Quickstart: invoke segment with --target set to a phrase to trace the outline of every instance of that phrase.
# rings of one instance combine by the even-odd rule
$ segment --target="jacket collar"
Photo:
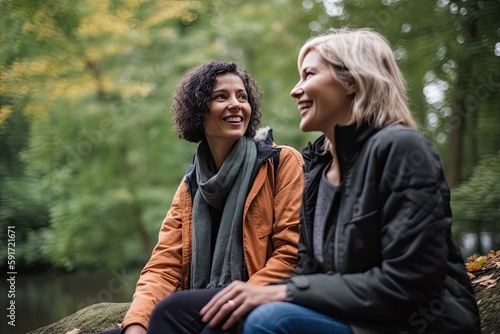
[[[364,145],[367,140],[380,129],[369,125],[366,123],[364,123],[357,127],[356,124],[346,125],[341,125],[337,124],[335,127],[335,140],[337,153],[340,159],[346,159],[353,154],[361,149]]]
[[[364,123],[358,127],[354,124],[348,125],[335,124],[335,139],[337,152],[340,159],[346,159],[353,154],[361,149],[367,140],[380,129]],[[312,143],[310,143],[303,149],[302,154],[304,159],[305,165],[308,170],[316,164],[322,164],[331,160],[332,157],[330,152],[324,152],[323,148],[326,138],[324,135],[322,135]]]

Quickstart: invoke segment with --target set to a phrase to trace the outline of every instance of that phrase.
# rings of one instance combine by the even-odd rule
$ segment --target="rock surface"
[[[37,329],[26,334],[94,334],[109,329],[116,328],[123,318],[131,303],[99,303],[84,308],[75,313],[64,318],[54,323]]]
[[[479,307],[481,323],[482,334],[500,334],[500,328],[500,251],[491,251],[485,256],[473,256],[468,258],[466,264],[469,276],[471,280]]]

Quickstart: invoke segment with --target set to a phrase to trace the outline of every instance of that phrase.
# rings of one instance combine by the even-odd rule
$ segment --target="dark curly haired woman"
[[[256,285],[263,285],[285,279],[291,275],[297,260],[298,229],[300,202],[303,187],[302,156],[293,148],[274,144],[269,130],[255,130],[260,123],[259,90],[249,74],[232,62],[212,61],[194,68],[187,72],[178,85],[172,102],[173,124],[181,139],[198,143],[193,165],[189,168],[178,189],[159,233],[158,242],[149,261],[141,273],[132,302],[121,327],[106,333],[154,333],[224,333],[219,327],[210,327],[201,321],[200,310],[222,288],[237,280]],[[238,323],[230,330],[237,331]]]

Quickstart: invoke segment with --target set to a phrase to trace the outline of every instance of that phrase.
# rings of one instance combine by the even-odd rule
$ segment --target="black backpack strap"
[[[277,152],[273,157],[274,173],[275,181],[276,183],[277,173],[277,172],[279,164],[280,155],[281,151],[279,152]]]

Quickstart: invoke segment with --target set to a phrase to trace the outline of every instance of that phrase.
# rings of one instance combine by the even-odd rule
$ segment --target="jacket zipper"
[[[301,209],[302,216],[304,217],[304,219],[303,225],[301,228],[304,232],[304,237],[307,253],[307,254],[311,254],[310,252],[312,251],[309,238],[308,231],[307,227],[308,225],[306,221],[309,221],[309,218],[306,213],[305,207],[302,204]],[[303,197],[305,199],[306,194],[304,192]],[[307,187],[304,188],[307,189]]]
[[[343,210],[342,209],[344,202],[345,190],[345,186],[341,185],[342,189],[341,190],[341,196],[339,205],[339,209],[337,213],[337,217],[336,222],[334,227],[335,229],[335,237],[333,267],[335,270],[335,272],[339,273],[339,266],[338,268],[339,260],[339,252],[338,243],[340,231],[339,225],[340,225]]]
[[[341,197],[340,199],[339,206],[337,214],[337,219],[334,227],[335,229],[334,260],[333,267],[337,273],[340,273],[339,261],[340,257],[339,253],[339,241],[340,229],[339,227],[342,221],[343,215],[343,207],[346,193],[348,178],[347,176],[348,172],[346,168],[344,168],[342,158],[339,158],[339,167],[341,173],[340,178],[340,182],[339,186],[341,187],[340,192]],[[340,157],[340,152],[337,148],[338,157]]]

